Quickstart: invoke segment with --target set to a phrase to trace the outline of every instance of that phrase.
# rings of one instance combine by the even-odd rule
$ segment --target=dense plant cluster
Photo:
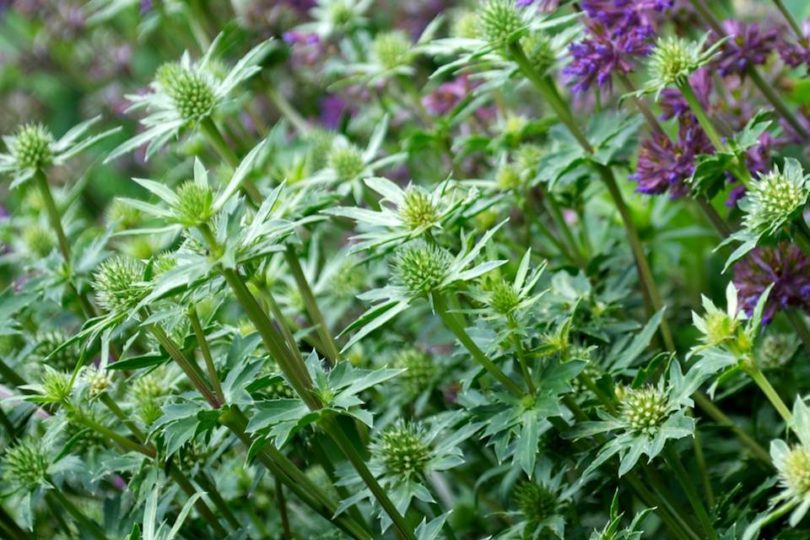
[[[810,537],[810,320],[810,77],[810,7],[804,0],[232,0],[0,0],[0,193],[0,538],[236,539],[387,538],[785,539]]]

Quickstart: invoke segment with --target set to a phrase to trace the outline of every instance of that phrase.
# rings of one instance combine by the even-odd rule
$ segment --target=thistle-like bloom
[[[358,242],[353,250],[367,250],[383,246],[395,245],[440,229],[455,217],[464,208],[473,202],[476,196],[476,190],[466,191],[460,190],[458,184],[447,181],[436,186],[431,192],[417,185],[410,184],[404,189],[387,179],[379,177],[365,179],[365,184],[371,189],[382,196],[379,212],[355,207],[341,207],[325,210],[327,214],[346,217],[355,220],[359,225],[369,226],[370,230],[352,237]]]
[[[682,38],[669,36],[658,40],[649,60],[649,79],[645,86],[645,91],[656,92],[657,97],[665,87],[678,86],[684,84],[688,81],[690,76],[714,57],[716,49],[720,44],[719,42],[704,51],[706,36],[698,42],[692,42]]]
[[[638,183],[637,191],[646,194],[659,194],[667,192],[673,197],[685,196],[689,189],[687,183],[694,172],[698,155],[711,153],[713,148],[705,133],[697,124],[682,124],[679,131],[679,139],[673,142],[668,136],[654,132],[641,145],[636,171],[630,178]]]
[[[52,165],[59,166],[85,149],[119,130],[120,128],[110,130],[82,139],[88,129],[98,122],[102,117],[98,116],[79,124],[67,132],[57,140],[47,128],[40,124],[27,124],[20,127],[14,135],[2,137],[8,153],[0,153],[0,174],[8,174],[12,177],[11,188],[15,187],[32,177],[36,172]]]
[[[513,0],[485,0],[479,9],[478,31],[492,46],[505,46],[518,40],[528,24],[525,12],[520,10]]]
[[[650,29],[644,27],[640,27],[612,37],[608,30],[600,24],[594,24],[585,39],[570,46],[571,61],[562,71],[568,78],[568,82],[574,92],[583,93],[595,84],[603,88],[611,88],[613,75],[626,75],[634,70],[636,58],[648,55],[652,49]]]
[[[94,277],[94,287],[98,304],[106,311],[113,314],[124,314],[136,306],[146,294],[148,290],[144,278],[144,265],[138,260],[119,255],[106,260],[101,265]]]
[[[754,183],[744,199],[739,204],[740,208],[745,212],[744,223],[746,229],[756,235],[773,235],[779,232],[801,213],[807,202],[810,189],[810,175],[805,175],[800,163],[796,159],[786,158],[784,166],[781,172],[777,166],[770,172],[760,176],[759,180]]]
[[[18,490],[32,490],[42,485],[47,481],[49,462],[46,452],[37,443],[30,440],[24,440],[7,449],[1,463],[3,472],[2,476],[6,485],[11,486]]]
[[[150,86],[151,91],[141,95],[128,95],[127,99],[133,103],[128,110],[146,110],[147,115],[140,120],[145,130],[113,150],[105,161],[109,161],[148,143],[145,155],[147,159],[185,128],[195,128],[210,117],[229,97],[238,85],[260,71],[260,63],[273,46],[272,39],[263,42],[252,49],[236,63],[223,77],[214,66],[213,54],[220,42],[221,34],[213,42],[200,61],[193,61],[187,51],[181,58],[180,62],[165,64],[158,69],[155,79]]]
[[[810,313],[810,260],[806,257],[798,246],[784,242],[772,247],[757,247],[734,266],[734,282],[739,290],[741,306],[747,313],[751,314],[763,293],[772,285],[763,314],[763,322],[767,323],[772,320],[777,311],[792,308],[798,308]]]
[[[693,324],[701,333],[702,348],[714,347],[720,345],[724,345],[738,339],[740,332],[743,328],[743,322],[747,318],[745,312],[738,309],[738,290],[732,281],[727,286],[725,293],[727,306],[725,311],[718,308],[707,296],[702,296],[702,303],[705,313],[702,317],[693,311],[692,314]]]
[[[733,74],[743,74],[749,67],[764,64],[777,45],[778,39],[778,31],[774,29],[762,31],[756,23],[748,24],[733,20],[725,20],[722,25],[724,32],[730,38],[723,42],[720,52],[715,60],[715,64],[718,68],[721,75],[725,76]]]

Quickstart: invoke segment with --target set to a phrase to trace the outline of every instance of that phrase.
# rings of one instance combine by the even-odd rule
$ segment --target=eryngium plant
[[[804,400],[810,391],[810,228],[808,220],[810,117],[805,97],[810,54],[803,2],[737,0],[718,7],[708,0],[462,0],[434,1],[310,0],[0,2],[0,176],[0,538],[291,539],[326,538],[429,540],[475,538],[676,540],[810,537],[810,414]]]

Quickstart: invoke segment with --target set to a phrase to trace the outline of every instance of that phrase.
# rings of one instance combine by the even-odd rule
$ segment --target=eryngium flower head
[[[518,34],[526,25],[521,12],[515,4],[514,0],[486,0],[480,8],[478,22],[480,34],[492,45],[506,45],[518,38]]]
[[[439,214],[428,193],[420,187],[414,186],[410,186],[405,192],[403,203],[399,210],[400,216],[405,224],[412,230],[429,227],[438,222],[439,218]]]
[[[748,24],[734,20],[727,20],[723,22],[723,31],[729,38],[722,44],[721,51],[715,61],[721,75],[725,76],[733,74],[743,74],[749,67],[764,64],[777,46],[778,32],[775,28],[763,32],[756,23]]]
[[[810,312],[810,260],[806,257],[798,246],[784,242],[772,247],[757,247],[734,266],[734,274],[733,281],[738,290],[741,306],[750,317],[760,297],[767,288],[772,285],[763,313],[763,323],[769,323],[777,311],[794,307]]]
[[[425,468],[433,455],[429,445],[424,439],[423,431],[419,425],[400,423],[386,429],[380,437],[377,447],[377,451],[389,473],[393,476],[408,480],[412,475],[419,475]]]
[[[411,62],[413,54],[412,52],[413,46],[411,42],[404,33],[397,31],[383,33],[377,35],[372,43],[372,51],[380,66],[387,70],[391,70],[401,66],[407,65]]]
[[[2,461],[3,477],[7,484],[23,489],[34,489],[45,481],[49,464],[46,454],[36,443],[29,441],[23,441],[7,449]]]
[[[557,59],[557,54],[551,41],[547,35],[542,32],[533,32],[525,37],[521,42],[521,46],[527,58],[530,62],[536,72],[543,74],[547,72],[555,63]]]
[[[84,370],[83,377],[88,386],[89,393],[91,397],[96,397],[108,389],[112,384],[112,380],[106,370],[90,366]]]
[[[422,351],[415,349],[406,349],[398,353],[394,360],[394,367],[407,370],[399,375],[399,379],[402,383],[406,393],[410,396],[414,397],[429,389],[436,378],[438,370],[432,358]]]
[[[702,43],[694,43],[682,38],[669,36],[658,40],[652,52],[649,65],[651,78],[657,86],[661,87],[677,85],[686,82],[689,76],[700,67],[703,59],[701,51]]]
[[[40,169],[50,164],[53,158],[52,146],[54,139],[53,135],[41,124],[27,124],[20,127],[16,134],[7,141],[10,153],[15,159],[17,168],[21,170],[31,170]]]
[[[194,70],[184,67],[177,63],[168,63],[161,66],[157,71],[156,80],[164,92],[173,102],[181,117],[186,120],[199,121],[209,116],[215,107],[217,100],[211,82],[203,72]]]
[[[176,192],[177,198],[177,202],[174,209],[176,219],[183,225],[189,227],[195,227],[207,222],[214,215],[213,204],[213,194],[210,188],[206,185],[190,180],[179,186]]]
[[[41,388],[42,394],[42,400],[47,403],[63,403],[67,401],[71,393],[72,388],[71,381],[71,374],[55,370],[46,366],[45,371],[42,376]]]
[[[417,295],[427,294],[439,287],[446,276],[452,261],[451,254],[442,248],[420,242],[416,242],[399,250],[395,263],[396,272],[400,281],[412,294]]]
[[[329,165],[334,171],[339,180],[350,180],[355,178],[361,174],[365,167],[362,150],[352,144],[336,144],[329,153],[327,160]]]
[[[779,460],[775,463],[777,467],[782,485],[786,488],[791,495],[802,499],[810,493],[810,451],[803,446],[794,446],[783,459]]]
[[[808,197],[808,179],[798,161],[788,158],[782,171],[777,167],[772,171],[760,176],[759,180],[752,185],[746,197],[740,202],[740,206],[746,213],[744,220],[745,227],[752,232],[759,234],[774,234],[795,218],[806,205]]]
[[[143,282],[143,275],[144,267],[141,262],[129,257],[118,255],[103,262],[94,277],[94,288],[96,292],[96,298],[100,306],[110,313],[124,313],[135,307],[145,295],[147,291]]]
[[[668,407],[667,396],[660,390],[652,386],[647,386],[641,388],[627,390],[621,401],[621,407],[622,415],[630,430],[640,434],[652,435],[666,418]]]
[[[537,524],[542,522],[554,515],[559,503],[557,497],[554,493],[544,486],[533,482],[524,481],[520,483],[514,488],[513,497],[515,504],[526,520],[533,524]]]
[[[490,307],[497,313],[503,315],[509,315],[515,310],[520,303],[521,299],[519,294],[512,284],[507,282],[500,277],[489,286],[489,295],[488,302]]]

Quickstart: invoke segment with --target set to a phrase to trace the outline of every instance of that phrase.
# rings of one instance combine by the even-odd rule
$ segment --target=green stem
[[[465,330],[464,324],[460,322],[457,316],[448,310],[447,302],[443,295],[436,293],[432,296],[434,309],[445,325],[449,329],[468,351],[476,362],[480,365],[507,388],[510,392],[519,397],[524,395],[524,391],[495,364],[475,343]]]
[[[282,525],[282,538],[285,540],[292,540],[293,536],[291,531],[287,509],[287,505],[283,491],[282,483],[277,476],[274,478],[275,482],[275,490],[278,508]]]
[[[320,338],[325,354],[330,365],[334,366],[339,359],[339,350],[331,333],[330,332],[325,319],[319,307],[313,292],[307,280],[300,263],[297,257],[293,246],[288,245],[285,252],[285,256],[304,303],[310,321],[316,328]]]
[[[726,145],[696,95],[691,85],[687,80],[677,85],[678,88],[687,102],[692,112],[707,135],[716,151],[723,152],[727,151]]]
[[[683,520],[668,503],[668,500],[659,494],[653,489],[652,492],[647,489],[647,483],[638,479],[632,471],[627,474],[624,477],[635,493],[647,507],[658,507],[657,514],[677,537],[681,539],[692,540],[699,539],[696,533],[694,533],[688,523]]]
[[[757,69],[752,66],[746,72],[760,91],[779,113],[804,140],[807,140],[810,136],[805,126],[800,123],[794,114],[773,87],[765,80]]]
[[[801,312],[793,309],[789,309],[784,312],[795,332],[798,334],[802,341],[806,351],[810,352],[810,332]]]
[[[227,143],[211,117],[207,117],[201,122],[200,126],[202,130],[209,142],[216,150],[223,159],[235,170],[239,165],[240,161],[237,155]],[[253,205],[258,206],[262,203],[263,197],[253,182],[246,176],[240,187]]]
[[[92,536],[100,540],[106,540],[107,536],[98,524],[84,515],[57,487],[55,489],[48,491],[48,496],[54,497],[61,507],[67,511],[80,526],[80,528],[83,532],[87,532]]]
[[[511,338],[513,344],[517,355],[522,375],[530,393],[533,394],[537,391],[527,364],[526,355],[522,342],[516,331],[516,325],[512,327]]]
[[[196,306],[190,306],[188,310],[188,315],[200,349],[204,359],[209,379],[213,386],[214,391],[220,402],[224,404],[226,402],[219,377],[217,373],[215,364],[197,311]]]
[[[345,513],[335,516],[337,505],[333,502],[302,472],[285,456],[269,444],[264,444],[258,452],[256,459],[285,484],[296,496],[326,519],[332,521],[340,528],[351,536],[363,540],[368,540],[372,538],[364,526],[355,521]],[[220,422],[234,433],[248,449],[255,443],[253,439],[246,433],[247,419],[236,407],[229,407],[220,417]]]
[[[673,530],[681,532],[688,538],[695,540],[700,540],[706,537],[701,537],[694,531],[692,523],[684,517],[685,511],[681,510],[676,506],[656,471],[651,467],[645,464],[642,467],[646,474],[646,479],[656,496],[658,500],[672,517],[679,526]]]
[[[754,439],[738,426],[712,402],[710,398],[701,392],[697,392],[691,396],[699,408],[700,408],[714,420],[717,424],[731,429],[737,437],[752,453],[758,459],[770,465],[771,462],[769,453]]]
[[[691,478],[681,462],[678,456],[671,447],[665,448],[665,459],[673,471],[678,482],[681,486],[686,495],[690,505],[696,514],[707,537],[713,540],[717,540],[717,533],[715,529],[710,516],[693,485]]]
[[[215,515],[201,497],[193,504],[199,512],[217,535],[221,538],[228,536],[228,533],[220,523]],[[198,491],[188,479],[178,468],[171,466],[168,471],[169,474],[175,482],[183,491],[189,497],[194,496]]]
[[[268,85],[266,91],[269,98],[284,118],[286,118],[300,135],[305,135],[310,132],[310,128],[306,121],[281,93]]]
[[[121,421],[140,442],[146,441],[146,436],[138,427],[124,412],[112,398],[106,392],[101,394],[100,399],[103,404]]]
[[[547,203],[550,214],[557,228],[561,233],[564,239],[569,247],[575,263],[579,268],[585,268],[587,264],[582,255],[578,244],[568,224],[563,217],[560,207],[554,199],[553,195],[545,191],[543,200]]]
[[[230,508],[225,500],[220,493],[216,485],[203,471],[197,475],[196,480],[209,496],[219,512],[225,517],[231,527],[238,530],[242,525]]]
[[[743,369],[759,387],[786,423],[790,424],[792,420],[792,415],[789,409],[773,387],[762,371],[752,362],[746,362]]]
[[[696,429],[694,433],[693,446],[697,465],[700,472],[707,503],[709,507],[714,507],[715,503],[715,499],[709,475],[702,444],[702,438],[699,430]]]
[[[154,448],[147,447],[124,436],[110,429],[89,417],[78,410],[74,410],[73,420],[107,438],[125,450],[137,452],[153,459],[157,456]]]
[[[218,409],[223,405],[211,390],[198,371],[199,368],[195,368],[178,346],[165,332],[162,327],[157,324],[150,324],[148,329],[172,358],[184,372],[192,384],[203,396],[214,409]]]
[[[773,1],[777,8],[781,13],[792,29],[800,40],[806,39],[800,26],[792,14],[787,8],[784,4],[782,0],[773,0]]]

